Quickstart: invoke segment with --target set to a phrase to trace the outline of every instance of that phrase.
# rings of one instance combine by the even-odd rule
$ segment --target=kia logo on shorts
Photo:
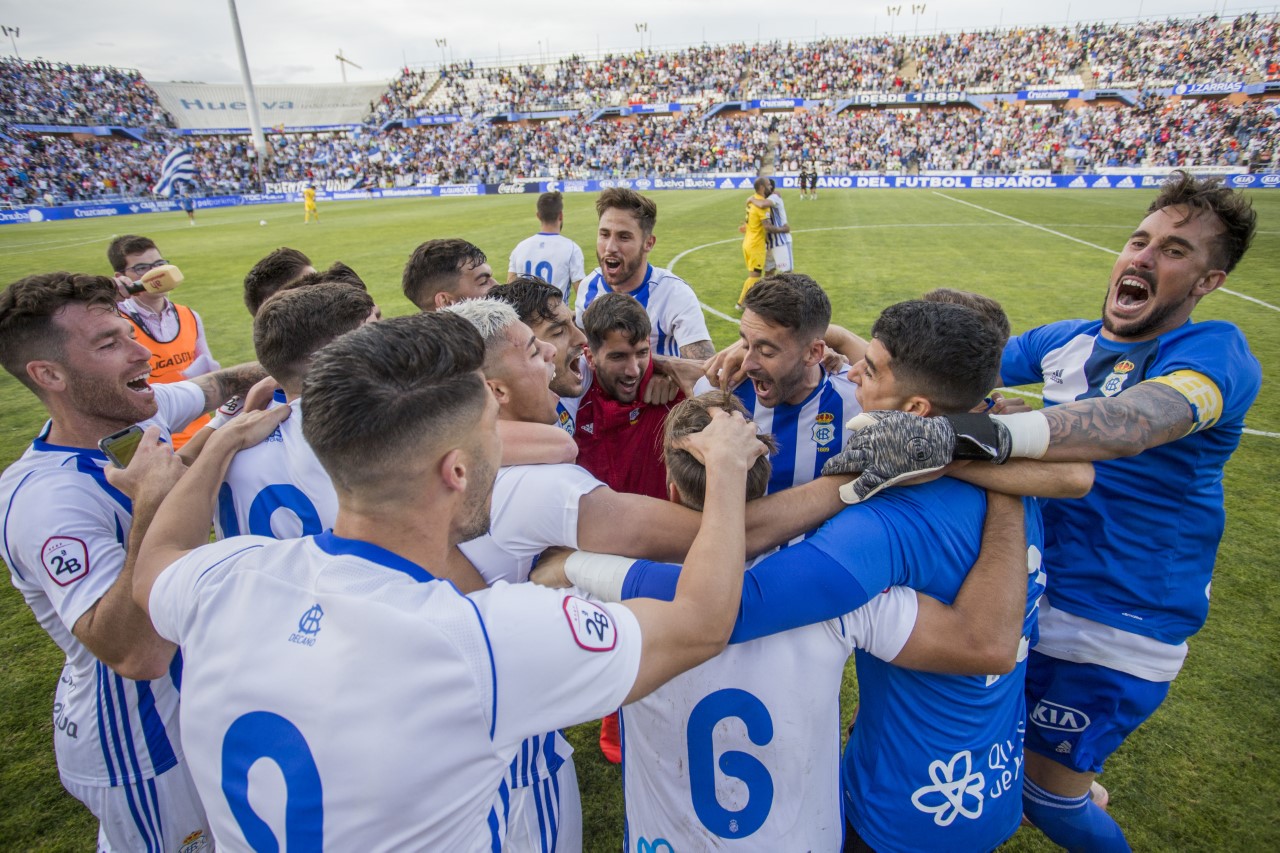
[[[1086,714],[1076,709],[1043,700],[1041,700],[1035,707],[1031,715],[1032,722],[1042,728],[1067,732],[1081,732],[1090,724],[1091,720]]]

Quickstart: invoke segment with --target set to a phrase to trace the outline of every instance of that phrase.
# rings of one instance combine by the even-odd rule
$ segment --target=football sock
[[[1050,793],[1029,780],[1024,779],[1023,808],[1025,816],[1051,840],[1072,853],[1095,851],[1102,853],[1128,853],[1130,848],[1122,830],[1109,814],[1094,803],[1087,792],[1079,797],[1063,797]]]

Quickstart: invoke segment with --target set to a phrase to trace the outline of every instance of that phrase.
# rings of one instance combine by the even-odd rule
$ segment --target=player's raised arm
[[[707,468],[707,488],[700,531],[691,548],[673,602],[642,600],[627,602],[641,626],[643,641],[639,671],[626,703],[639,699],[667,680],[717,654],[727,642],[734,623],[741,594],[745,548],[744,526],[746,472],[766,449],[757,438],[754,425],[739,415],[713,410],[710,426],[685,438],[684,447],[701,460]]]

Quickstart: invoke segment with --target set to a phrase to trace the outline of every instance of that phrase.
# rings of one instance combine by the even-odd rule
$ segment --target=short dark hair
[[[705,466],[687,451],[674,447],[680,437],[700,432],[712,421],[711,409],[719,408],[729,412],[738,412],[750,421],[750,415],[741,401],[731,392],[716,390],[680,402],[668,414],[664,425],[663,450],[668,479],[677,486],[684,504],[693,509],[701,511],[705,500],[706,476]],[[746,500],[752,500],[762,496],[767,489],[771,471],[770,455],[777,452],[777,443],[772,435],[764,434],[758,437],[767,447],[768,453],[757,458],[747,475]]]
[[[126,256],[141,254],[152,249],[159,249],[153,241],[147,237],[135,235],[123,235],[112,240],[107,249],[107,258],[114,272],[121,273],[126,269]]]
[[[541,223],[555,223],[563,213],[563,194],[557,191],[540,194],[536,207],[537,217]]]
[[[117,291],[114,281],[109,277],[65,272],[56,272],[25,277],[9,285],[0,295],[0,364],[28,388],[39,395],[37,387],[27,374],[26,365],[35,360],[62,361],[65,356],[65,334],[54,322],[55,316],[68,305],[75,304],[101,308],[116,314]]]
[[[363,280],[352,268],[340,261],[335,261],[328,269],[307,274],[280,289],[285,290],[318,284],[346,284],[367,292],[368,288]]]
[[[303,424],[304,437],[339,490],[394,494],[404,468],[422,457],[423,448],[458,439],[473,431],[485,408],[488,393],[480,371],[484,357],[484,343],[471,323],[456,314],[431,312],[370,323],[336,339],[314,355],[302,388],[307,412]]]
[[[757,177],[753,183],[753,189],[762,196],[767,197],[769,193],[766,191],[769,189],[771,181],[765,177]]]
[[[1011,335],[1011,325],[1007,315],[999,302],[990,297],[970,291],[963,291],[950,288],[935,288],[920,297],[924,301],[954,304],[969,308],[977,312],[992,325],[998,336],[1002,348]]]
[[[282,288],[300,278],[305,268],[313,266],[307,255],[296,249],[288,247],[280,247],[261,259],[244,277],[244,302],[251,314],[255,315],[264,302]]]
[[[608,209],[620,209],[636,217],[642,232],[646,235],[651,234],[655,228],[657,216],[657,205],[653,200],[628,188],[614,187],[602,191],[595,204],[598,216],[603,216]]]
[[[558,303],[563,301],[563,291],[539,277],[531,275],[519,275],[510,282],[494,286],[488,293],[488,297],[508,303],[514,308],[522,321],[531,326],[543,322],[552,322],[555,318],[554,311]]]
[[[1186,206],[1189,215],[1177,224],[1181,225],[1200,213],[1212,214],[1222,224],[1224,231],[1217,239],[1214,260],[1218,267],[1229,273],[1233,269],[1249,248],[1256,228],[1256,213],[1248,196],[1223,185],[1221,178],[1211,177],[1200,179],[1183,170],[1175,170],[1165,182],[1159,194],[1149,207],[1148,214],[1173,206]]]
[[[402,279],[402,288],[405,296],[422,311],[434,310],[434,294],[444,291],[451,291],[456,285],[459,274],[464,268],[478,266],[488,261],[485,253],[470,242],[457,238],[429,240],[421,244],[414,250],[405,266]]]
[[[622,331],[630,345],[634,346],[651,335],[651,321],[644,307],[632,295],[620,293],[606,293],[594,299],[583,314],[583,325],[589,348],[594,350],[600,347],[610,332]]]
[[[255,315],[253,331],[254,347],[258,360],[266,371],[283,385],[292,386],[305,376],[311,356],[335,338],[363,324],[373,311],[374,302],[367,292],[345,283],[321,283],[295,287],[291,286],[267,300]]]
[[[968,412],[996,385],[1002,348],[996,331],[977,311],[959,305],[916,300],[893,304],[882,312],[872,327],[872,335],[889,353],[892,372],[901,392],[922,395],[942,414]]]
[[[747,293],[742,306],[769,322],[790,329],[796,337],[810,340],[824,335],[830,323],[832,311],[830,300],[820,285],[809,276],[797,273],[781,273],[757,282]]]

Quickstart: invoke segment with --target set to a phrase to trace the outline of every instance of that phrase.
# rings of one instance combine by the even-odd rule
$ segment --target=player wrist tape
[[[1047,451],[1050,439],[1050,428],[1046,418],[1041,410],[1028,412],[990,416],[1002,424],[1008,430],[1011,441],[1010,457],[1039,459],[1043,457]]]
[[[228,422],[243,410],[243,401],[241,397],[235,396],[223,403],[217,410],[206,425],[208,428],[216,430]]]
[[[949,415],[942,416],[948,421],[954,432],[955,440],[952,459],[1003,463],[1009,456],[1009,440],[1007,434],[1001,435],[1001,426],[987,414],[971,414]]]
[[[567,579],[576,587],[605,601],[618,602],[622,600],[622,588],[627,572],[635,561],[631,558],[577,551],[567,557],[564,569]]]

